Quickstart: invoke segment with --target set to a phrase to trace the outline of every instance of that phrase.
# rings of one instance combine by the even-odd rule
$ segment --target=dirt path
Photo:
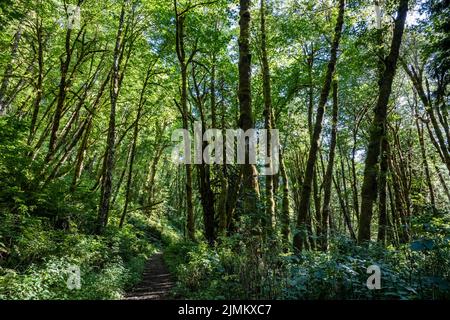
[[[161,300],[168,299],[169,292],[174,287],[174,282],[164,262],[162,253],[158,253],[153,255],[146,265],[141,282],[136,285],[125,297],[126,300]]]

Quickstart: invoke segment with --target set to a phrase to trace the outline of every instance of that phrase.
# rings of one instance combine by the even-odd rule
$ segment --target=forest
[[[0,0],[0,300],[169,300],[173,299],[240,300],[450,300],[450,0]],[[227,150],[237,150],[237,160]]]

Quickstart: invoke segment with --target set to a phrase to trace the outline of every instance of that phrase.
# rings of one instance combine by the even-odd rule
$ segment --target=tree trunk
[[[397,245],[399,243],[398,239],[399,235],[398,228],[400,224],[398,220],[398,215],[396,211],[395,199],[392,189],[392,179],[390,179],[391,183],[387,183],[387,188],[389,196],[389,200],[392,218],[392,224],[390,232],[392,244],[393,243]],[[388,166],[390,161],[388,157]]]
[[[240,109],[240,128],[244,130],[253,129],[253,120],[251,94],[251,64],[250,41],[250,0],[240,0],[240,18],[239,23],[240,27],[239,48],[239,90],[238,94]],[[244,213],[251,216],[252,223],[252,227],[256,229],[260,227],[260,218],[258,214],[259,189],[258,180],[258,173],[255,165],[249,163],[249,145],[250,141],[247,140],[245,144],[245,163],[242,167],[243,191],[244,201],[243,199]]]
[[[22,26],[20,26],[14,36],[14,40],[12,44],[11,51],[11,59],[6,67],[0,88],[0,116],[6,114],[6,110],[7,102],[6,96],[9,84],[16,58],[19,44],[22,36]],[[39,42],[39,37],[38,40]]]
[[[280,150],[280,171],[282,179],[282,185],[283,191],[282,195],[281,216],[281,230],[283,241],[287,249],[289,243],[290,227],[290,214],[289,191],[289,184],[286,170],[283,155],[284,157],[284,151]]]
[[[181,106],[183,129],[189,130],[188,108],[187,103],[187,69],[196,51],[195,48],[186,62],[186,57],[184,45],[184,18],[185,20],[184,14],[187,12],[179,13],[177,7],[176,0],[174,0],[174,4],[176,25],[176,49],[181,71]],[[192,165],[189,163],[185,164],[186,178],[186,211],[187,209],[186,220],[187,236],[190,241],[195,241],[195,224],[193,206],[192,176]]]
[[[224,161],[224,165],[218,168],[218,174],[221,188],[220,189],[220,193],[217,204],[217,212],[219,220],[218,227],[218,236],[224,236],[226,231],[227,225],[227,209],[228,187],[227,172],[226,145],[226,141],[224,141],[223,149]],[[226,137],[225,132],[226,128],[225,119],[225,103],[222,103],[221,118],[221,122],[222,134]]]
[[[96,98],[92,106],[92,113],[90,113],[87,120],[87,124],[82,142],[78,150],[77,154],[75,167],[74,174],[71,185],[71,192],[75,191],[78,180],[81,176],[83,169],[83,164],[86,152],[88,142],[90,133],[92,126],[93,121],[94,113],[97,109],[99,105],[105,89],[109,81],[112,72],[109,72],[102,84],[96,96]]]
[[[386,239],[387,217],[387,194],[386,185],[388,170],[388,160],[389,144],[386,136],[383,136],[381,143],[381,160],[380,164],[379,187],[379,206],[378,234],[377,241],[384,244]]]
[[[265,16],[266,12],[265,5],[265,0],[261,0],[260,3],[261,29],[261,46],[262,66],[263,86],[264,108],[265,128],[267,131],[267,156],[270,162],[266,165],[269,169],[273,165],[271,161],[272,152],[271,147],[271,130],[273,126],[272,121],[272,101],[271,94],[270,71],[267,53],[266,42],[266,23]],[[275,209],[274,192],[273,175],[269,174],[265,176],[266,182],[266,208],[265,225],[268,229],[269,233],[272,231],[275,223]]]
[[[419,143],[421,152],[423,168],[424,168],[425,174],[426,183],[428,188],[430,200],[431,204],[435,209],[436,205],[433,186],[432,184],[429,166],[428,163],[426,151],[425,146],[423,131],[423,124],[419,122],[417,111],[417,109],[415,110],[416,114],[416,118],[415,121],[416,127],[418,134]]]
[[[358,196],[359,198],[358,189],[358,178],[356,172],[356,160],[355,162],[356,154],[356,150],[357,132],[355,131],[353,135],[353,140],[352,155],[351,159],[352,179],[351,186],[352,190],[353,210],[357,219],[359,219],[359,203]]]
[[[37,120],[39,113],[40,105],[42,97],[43,83],[43,72],[44,74],[43,65],[43,49],[42,20],[37,19],[36,24],[36,33],[37,41],[38,49],[37,47],[38,55],[38,71],[36,88],[36,96],[33,105],[33,109],[29,135],[28,139],[28,143],[30,146],[35,134]]]
[[[319,186],[318,165],[315,165],[313,176],[312,186],[313,206],[314,207],[310,206],[309,210],[309,214],[307,226],[308,236],[308,240],[311,246],[311,249],[316,249],[316,239],[319,234],[322,234],[321,215],[321,198],[320,193],[321,191]],[[313,212],[316,224],[315,229],[316,227],[316,236],[314,236],[313,229]],[[318,150],[319,155],[321,147],[319,143]],[[317,247],[321,244],[317,243]]]
[[[158,164],[164,149],[165,149],[165,146],[160,146],[157,150],[155,155],[151,163],[146,183],[146,196],[144,202],[145,211],[148,216],[150,216],[152,208],[153,208],[152,204],[154,203],[155,185],[155,179],[157,170],[157,166]]]
[[[441,171],[437,165],[435,161],[435,159],[433,155],[432,158],[432,162],[439,179],[439,180],[449,202],[450,204],[450,191],[442,174]]]
[[[340,206],[344,217],[344,221],[349,231],[350,235],[353,240],[356,240],[356,236],[351,223],[350,215],[347,209],[348,208],[347,204],[344,200],[344,198],[341,189],[339,185],[339,180],[332,177],[333,182],[336,189]]]
[[[122,36],[124,24],[125,6],[126,0],[124,0],[122,7],[120,16],[117,36],[115,45],[113,61],[110,95],[110,110],[108,131],[107,140],[107,147],[103,161],[101,191],[97,225],[97,233],[101,233],[108,223],[108,219],[110,204],[112,185],[112,180],[115,152],[115,139],[116,129],[115,127],[116,107],[119,90],[120,66],[123,49],[123,42],[124,40]]]
[[[135,158],[137,142],[139,131],[139,123],[141,116],[143,107],[145,102],[144,99],[145,93],[151,73],[152,68],[150,66],[147,71],[145,79],[141,90],[139,102],[133,133],[132,143],[131,147],[129,165],[127,180],[125,195],[125,201],[124,206],[119,225],[119,228],[122,228],[123,224],[124,224],[130,199],[130,195],[133,173],[134,160]]]
[[[228,174],[228,189],[226,203],[226,224],[228,233],[231,234],[234,228],[234,222],[237,204],[238,197],[241,191],[242,181],[242,174],[244,173],[239,168],[237,174]]]
[[[330,58],[321,94],[315,122],[314,131],[311,140],[311,144],[301,194],[301,199],[298,211],[297,226],[297,232],[294,238],[294,245],[295,249],[301,251],[303,248],[306,241],[304,228],[306,224],[307,213],[310,200],[314,170],[322,127],[322,121],[329,93],[337,59],[337,54],[344,20],[345,0],[339,0],[339,12],[335,28],[335,32],[331,50]]]
[[[327,167],[324,179],[324,196],[321,219],[322,229],[321,227],[322,233],[318,235],[321,243],[321,249],[326,251],[328,247],[328,231],[330,215],[330,209],[331,193],[333,170],[334,163],[337,134],[338,110],[338,89],[337,80],[334,80],[332,85],[333,89],[333,100],[332,121],[332,125],[330,145]]]
[[[375,115],[371,127],[364,172],[364,178],[361,192],[362,196],[359,225],[358,234],[358,242],[370,241],[371,235],[371,223],[373,212],[373,205],[377,196],[377,188],[378,164],[381,146],[381,141],[384,136],[386,131],[385,127],[387,114],[387,106],[392,89],[392,84],[395,74],[399,53],[408,7],[408,0],[400,0],[393,35],[390,52],[385,61],[385,69],[379,87],[379,95],[375,110]]]
[[[60,65],[60,70],[61,76],[58,89],[57,103],[53,119],[52,127],[49,144],[49,147],[47,155],[47,161],[51,160],[52,157],[56,148],[57,136],[61,118],[62,116],[67,89],[67,75],[72,55],[71,39],[72,29],[68,28],[66,32],[65,43],[65,59],[61,58]]]
[[[413,67],[409,67],[405,64],[402,65],[404,69],[410,78],[413,85],[416,90],[419,97],[423,104],[428,115],[435,133],[437,140],[435,144],[439,153],[441,154],[450,174],[450,155],[449,148],[446,144],[445,140],[438,122],[434,113],[433,103],[427,95],[424,89],[422,84],[423,80],[421,75],[417,73]],[[432,135],[430,130],[431,137]]]
[[[197,175],[199,187],[201,204],[202,204],[205,236],[210,246],[213,246],[215,241],[215,196],[211,186],[211,176],[210,165],[203,162],[200,164],[195,164],[199,174]],[[195,93],[193,96],[199,110],[201,121],[201,135],[203,138],[207,126],[204,109],[204,100],[199,87],[196,77],[195,68],[195,63],[192,67],[192,75]],[[202,141],[202,151],[207,147],[207,141]],[[215,108],[212,104],[212,109]]]

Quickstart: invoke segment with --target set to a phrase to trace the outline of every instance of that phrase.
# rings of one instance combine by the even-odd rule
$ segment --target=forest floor
[[[168,270],[163,258],[163,254],[160,252],[152,256],[147,263],[145,267],[141,282],[136,285],[125,297],[126,300],[163,300],[168,299],[171,291],[175,284],[172,276]]]

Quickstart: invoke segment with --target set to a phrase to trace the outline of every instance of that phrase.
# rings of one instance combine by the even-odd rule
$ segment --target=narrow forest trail
[[[172,276],[168,270],[163,258],[163,253],[155,253],[146,264],[141,282],[136,285],[130,292],[126,294],[124,300],[163,300],[168,299],[170,291],[174,286],[174,282]]]

